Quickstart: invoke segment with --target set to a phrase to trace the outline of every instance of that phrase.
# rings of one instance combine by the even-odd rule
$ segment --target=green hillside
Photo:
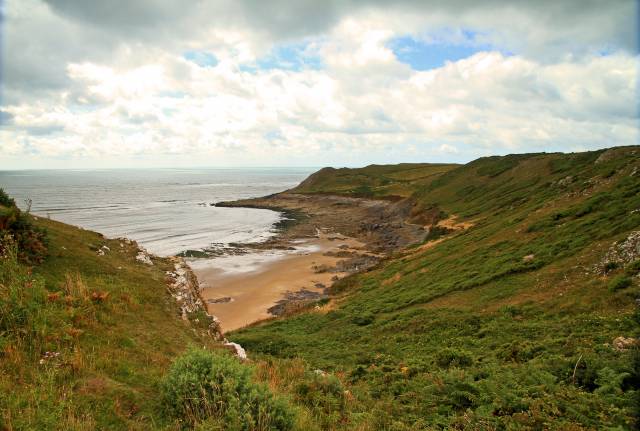
[[[0,430],[141,430],[224,429],[280,430],[307,429],[304,410],[299,413],[282,397],[272,394],[268,387],[255,380],[255,368],[234,358],[217,338],[219,334],[210,318],[188,298],[189,290],[176,290],[169,272],[176,272],[174,260],[150,257],[141,252],[136,244],[127,240],[107,239],[96,233],[49,220],[35,218],[20,212],[0,188],[0,196],[11,210],[0,216],[0,390]],[[19,242],[20,238],[42,237],[45,233],[48,247],[44,261],[32,267],[24,248],[33,242]],[[35,250],[42,250],[42,243],[38,242]]]
[[[3,315],[0,327],[0,429],[146,429],[164,422],[158,411],[158,385],[172,360],[190,345],[216,347],[213,339],[179,318],[177,306],[166,293],[165,270],[173,269],[167,261],[157,259],[152,266],[136,262],[137,246],[115,240],[107,240],[98,234],[52,221],[40,219],[35,224],[47,230],[49,238],[49,257],[40,265],[35,267],[32,273],[6,256],[2,259],[0,303]],[[97,253],[104,245],[110,249],[102,255]]]
[[[321,193],[342,194],[357,197],[368,197],[391,198],[408,197],[422,185],[427,184],[440,175],[458,166],[453,164],[404,163],[396,165],[370,165],[366,167],[353,169],[347,168],[324,168],[310,176],[289,192],[308,194]]]
[[[231,357],[207,331],[210,321],[200,310],[181,318],[180,306],[167,290],[175,261],[153,257],[153,266],[140,260],[138,245],[23,213],[0,191],[0,430],[148,430],[423,430],[427,429],[516,430],[634,429],[638,404],[639,368],[637,299],[640,295],[640,146],[574,154],[530,154],[483,158],[464,165],[412,164],[320,171],[291,191],[391,199],[409,198],[412,221],[425,212],[438,212],[442,227],[425,242],[397,252],[369,271],[342,279],[331,288],[331,297],[286,318],[272,320],[226,335],[247,349],[251,363],[246,365]]]
[[[238,331],[229,336],[253,353],[282,365],[301,359],[312,369],[317,368],[337,376],[347,393],[308,394],[307,400],[326,429],[632,429],[638,402],[638,349],[629,338],[638,336],[638,313],[634,302],[639,295],[640,234],[632,235],[640,229],[640,147],[627,147],[576,154],[528,154],[485,158],[432,175],[431,166],[416,166],[415,177],[428,179],[411,194],[420,208],[437,208],[472,227],[451,232],[441,241],[400,252],[371,271],[341,280],[333,287],[334,299],[322,308]],[[322,170],[293,191],[351,194],[361,170]],[[296,392],[307,390],[286,379],[281,387]],[[370,188],[378,193],[382,184],[378,179]],[[376,179],[398,171],[389,168]]]

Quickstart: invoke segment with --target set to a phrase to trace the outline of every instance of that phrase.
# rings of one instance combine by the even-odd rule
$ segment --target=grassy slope
[[[350,196],[379,197],[385,198],[404,197],[410,196],[420,185],[430,182],[435,177],[456,167],[456,164],[435,164],[406,163],[395,165],[370,165],[366,167],[354,169],[344,168],[339,169],[325,168],[312,175],[290,192],[311,194],[316,193],[335,193]]]
[[[534,429],[600,429],[606,426],[631,428],[634,412],[634,388],[639,382],[630,351],[618,352],[610,346],[615,337],[637,335],[633,303],[639,292],[637,277],[631,287],[612,293],[608,288],[611,278],[624,270],[618,269],[605,278],[589,270],[601,259],[610,245],[640,227],[640,183],[640,147],[627,148],[578,154],[537,154],[484,158],[448,171],[419,186],[413,196],[425,208],[434,205],[475,225],[466,231],[449,235],[446,240],[426,250],[412,249],[387,261],[373,271],[344,280],[335,288],[343,296],[328,306],[329,311],[314,311],[238,331],[231,336],[254,354],[261,353],[266,360],[287,363],[288,358],[302,358],[309,366],[335,371],[355,394],[349,408],[326,422],[329,429],[421,429],[431,427]],[[346,193],[339,180],[321,178],[337,171],[324,171],[311,184],[312,191]],[[281,383],[294,391],[292,383]]]
[[[47,291],[54,294],[40,304],[35,296],[27,306],[33,306],[27,326],[31,332],[20,341],[1,338],[0,371],[0,429],[158,429],[166,426],[159,411],[158,382],[173,359],[190,345],[216,347],[211,339],[178,318],[176,305],[166,292],[164,271],[169,269],[167,261],[157,260],[154,267],[135,262],[136,247],[128,245],[122,250],[117,240],[106,240],[96,233],[40,218],[37,224],[48,229],[50,240],[50,257],[35,269],[36,280],[44,280]],[[86,298],[93,292],[109,293],[106,301],[96,302]],[[59,352],[59,357],[39,363],[44,351]],[[101,257],[92,249],[106,244],[112,250]]]

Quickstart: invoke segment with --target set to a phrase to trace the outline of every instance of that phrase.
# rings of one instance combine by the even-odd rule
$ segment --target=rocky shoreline
[[[436,224],[440,215],[438,211],[430,215],[422,210],[420,219],[415,218],[415,203],[410,199],[392,201],[319,194],[312,195],[285,192],[265,197],[216,203],[219,207],[239,207],[269,209],[282,212],[289,221],[283,224],[276,236],[260,244],[259,248],[271,248],[291,245],[293,239],[316,237],[319,230],[354,238],[366,244],[367,250],[375,253],[388,254],[402,247],[424,240],[428,233],[424,226]]]
[[[286,291],[276,303],[267,309],[271,316],[281,316],[328,299],[328,289],[332,283],[345,276],[372,268],[383,258],[403,247],[423,241],[430,231],[423,223],[435,224],[439,214],[433,213],[433,220],[414,220],[414,202],[408,199],[392,201],[317,194],[310,195],[285,192],[264,197],[217,203],[219,207],[240,207],[268,209],[283,213],[284,219],[275,227],[277,234],[263,243],[235,244],[229,249],[233,255],[258,250],[295,250],[300,241],[323,237],[331,241],[343,241],[349,238],[359,241],[364,246],[353,249],[345,245],[323,254],[337,259],[331,264],[317,264],[311,269],[318,274],[335,274],[327,286],[311,289],[300,286],[295,290]],[[210,304],[230,303],[234,298],[217,297],[206,302]]]

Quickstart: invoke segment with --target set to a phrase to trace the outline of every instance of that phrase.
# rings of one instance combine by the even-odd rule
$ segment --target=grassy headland
[[[410,196],[421,186],[429,183],[438,176],[458,166],[453,164],[407,163],[393,165],[370,165],[366,167],[357,169],[343,168],[339,169],[331,168],[324,168],[311,175],[299,185],[290,191],[305,194],[338,194],[347,196],[388,199],[397,199]]]
[[[420,245],[401,251],[371,271],[346,278],[333,286],[334,299],[324,307],[234,332],[229,337],[266,361],[282,364],[302,359],[307,365],[336,375],[349,395],[309,393],[290,379],[281,384],[311,406],[326,429],[567,429],[632,429],[636,412],[639,377],[636,346],[621,347],[619,337],[638,337],[638,260],[640,243],[632,233],[640,228],[640,147],[626,147],[578,154],[529,154],[484,158],[432,174],[430,166],[414,168],[401,189],[410,191],[414,214],[434,209],[471,227],[450,232],[428,246]],[[380,166],[357,170],[322,170],[288,193],[352,195],[363,186],[363,172],[377,171],[369,196],[383,198],[398,194],[393,184],[381,186],[386,175]],[[605,256],[616,253],[614,243],[633,251],[609,262]]]

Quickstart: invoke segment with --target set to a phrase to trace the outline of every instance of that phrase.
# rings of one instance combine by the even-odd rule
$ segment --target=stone
[[[207,300],[207,303],[215,304],[218,303],[226,303],[233,302],[233,298],[229,297],[223,297],[219,298],[211,298]]]
[[[618,351],[623,351],[639,345],[640,344],[638,339],[631,338],[631,337],[628,338],[621,336],[616,338],[613,341],[613,347]]]
[[[248,359],[246,353],[246,352],[242,346],[236,343],[232,342],[227,342],[223,344],[225,347],[237,356],[240,360],[245,361]]]
[[[153,265],[153,263],[150,257],[147,253],[142,250],[141,249],[136,256],[136,260],[141,263],[149,265]]]
[[[634,231],[627,236],[624,240],[614,242],[605,255],[598,264],[595,265],[594,269],[596,273],[603,274],[607,273],[607,268],[612,264],[616,264],[619,266],[624,266],[637,260],[640,259],[640,231]]]

